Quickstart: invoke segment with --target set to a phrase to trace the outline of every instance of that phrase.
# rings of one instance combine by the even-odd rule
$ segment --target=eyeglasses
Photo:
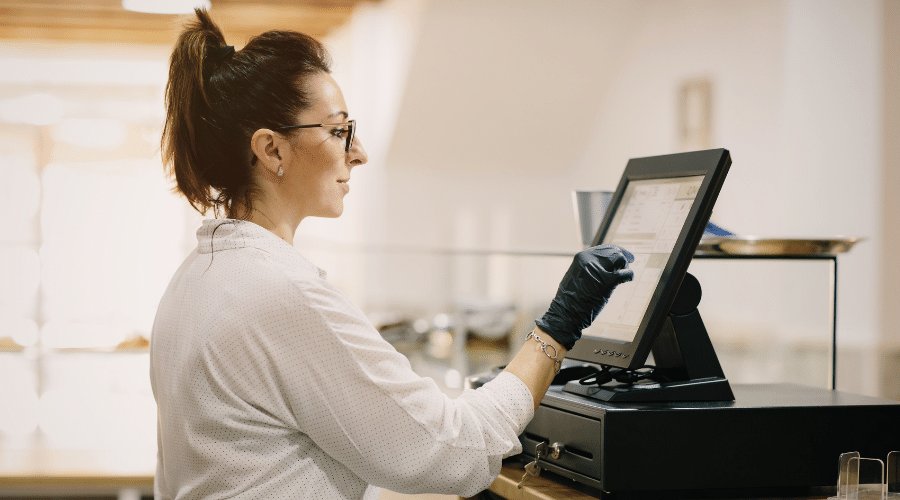
[[[295,129],[314,128],[337,127],[333,133],[339,131],[342,133],[346,133],[345,138],[345,152],[349,152],[352,146],[353,140],[355,135],[356,121],[351,119],[344,123],[329,123],[307,124],[285,126],[276,128],[275,130],[279,131]],[[337,137],[341,137],[341,135],[337,135]]]

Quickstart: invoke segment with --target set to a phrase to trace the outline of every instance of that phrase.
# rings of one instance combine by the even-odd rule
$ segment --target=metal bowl
[[[801,239],[742,237],[703,238],[697,248],[697,254],[718,255],[753,256],[832,256],[849,251],[855,244],[864,239],[857,237],[842,237]]]

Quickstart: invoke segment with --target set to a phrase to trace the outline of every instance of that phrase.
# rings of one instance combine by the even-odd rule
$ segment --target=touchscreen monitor
[[[633,159],[628,162],[605,218],[594,240],[594,245],[608,243],[621,246],[634,253],[634,280],[617,287],[608,303],[567,357],[574,359],[625,368],[638,368],[645,363],[651,347],[665,320],[709,217],[731,162],[727,149],[712,150]]]

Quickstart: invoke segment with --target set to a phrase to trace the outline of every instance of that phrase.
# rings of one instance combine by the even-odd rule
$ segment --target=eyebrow
[[[343,115],[344,120],[345,119],[349,118],[349,115],[347,111],[338,111],[336,112],[331,114],[326,117],[326,119],[331,119],[331,118],[339,116],[339,115]]]

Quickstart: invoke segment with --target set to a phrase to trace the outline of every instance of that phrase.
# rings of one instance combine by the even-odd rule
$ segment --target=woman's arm
[[[284,400],[283,408],[266,409],[267,413],[283,416],[284,423],[309,437],[326,455],[367,483],[404,493],[430,492],[471,496],[486,488],[500,471],[501,459],[522,450],[518,437],[533,414],[533,397],[525,383],[516,375],[503,373],[477,390],[467,390],[457,398],[448,397],[432,379],[416,375],[406,358],[385,341],[356,307],[326,283],[297,282],[294,290],[285,289],[278,296],[285,304],[274,303],[259,316],[266,323],[257,336],[248,336],[246,341],[261,346],[242,350],[243,356],[259,350],[260,354],[247,368],[264,365],[273,371],[269,389],[253,386],[243,395],[249,399],[267,391],[279,394],[268,401]],[[231,359],[230,369],[244,361]]]
[[[531,393],[533,399],[534,407],[537,408],[556,373],[556,362],[542,350],[540,343],[533,338],[527,340],[504,370],[515,375],[525,384]],[[553,353],[549,346],[556,349],[558,360],[562,360],[567,352],[565,348],[542,330],[536,327],[535,334],[548,345],[548,352]]]
[[[561,280],[557,293],[546,313],[536,321],[537,328],[505,369],[520,378],[532,393],[535,409],[539,405],[568,349],[572,348],[581,335],[582,330],[590,325],[609,299],[616,286],[633,278],[633,272],[626,266],[635,259],[630,252],[614,245],[602,245],[586,249],[576,254],[570,267]]]

